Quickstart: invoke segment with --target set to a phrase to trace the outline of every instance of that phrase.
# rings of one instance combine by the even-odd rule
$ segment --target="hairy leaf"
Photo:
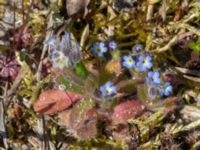
[[[69,107],[70,106],[83,98],[83,96],[76,93],[71,92],[67,91],[66,92],[61,90],[48,90],[43,92],[42,92],[39,97],[36,101],[33,106],[35,111],[40,113],[47,114],[53,114],[63,110]]]
[[[125,123],[128,119],[133,118],[139,115],[143,112],[145,107],[144,104],[138,101],[128,101],[123,103],[122,103],[118,105],[114,108],[114,111],[112,117],[113,122],[111,123],[116,124]]]
[[[97,131],[96,124],[97,122],[96,109],[92,107],[94,107],[94,101],[91,99],[84,99],[76,104],[72,109],[68,110],[65,111],[59,114],[59,116],[61,120],[64,124],[66,126],[78,137],[84,140],[88,139],[96,135]]]

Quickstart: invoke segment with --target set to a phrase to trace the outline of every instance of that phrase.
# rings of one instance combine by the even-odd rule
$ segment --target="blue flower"
[[[111,96],[116,93],[116,88],[113,84],[112,82],[106,82],[102,87],[101,85],[100,90],[103,97],[107,97]]]
[[[173,89],[170,83],[168,82],[166,82],[163,87],[163,88],[160,89],[160,94],[165,96],[169,96],[172,92],[172,88]]]
[[[142,50],[143,49],[143,45],[141,44],[136,44],[136,45],[132,47],[132,51],[134,52],[137,51],[138,52]]]
[[[102,42],[96,42],[98,43],[94,43],[93,46],[93,51],[97,56],[102,57],[104,53],[106,53],[108,50],[108,48],[104,46],[106,45]]]
[[[112,41],[110,42],[109,43],[109,48],[115,49],[117,46],[116,42]]]
[[[151,61],[153,59],[149,56],[144,57],[146,56],[139,56],[139,60],[137,64],[136,65],[138,69],[138,70],[144,72],[148,70],[146,69],[151,69],[152,68],[152,64]]]
[[[51,46],[55,44],[56,40],[56,36],[54,35],[53,35],[44,43],[48,46]]]
[[[149,73],[148,71],[148,77],[147,75],[146,81],[147,83],[152,85],[156,85],[160,83],[161,83],[160,75],[159,72],[155,71],[157,72],[150,71]]]
[[[67,32],[62,36],[63,39],[70,40],[70,34],[71,33]]]
[[[123,56],[123,66],[129,69],[133,69],[131,68],[135,67],[135,62],[132,57],[132,56],[129,55],[125,56],[127,55]]]
[[[62,70],[65,68],[63,67],[68,67],[70,66],[70,62],[68,57],[65,56],[63,52],[56,50],[52,50],[54,51],[50,51],[49,56],[49,60],[51,61],[53,68],[57,68]]]

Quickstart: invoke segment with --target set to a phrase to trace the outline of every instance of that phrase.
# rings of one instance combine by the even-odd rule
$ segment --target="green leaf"
[[[19,94],[22,96],[32,96],[32,90],[30,89],[22,89],[20,92],[19,90]]]
[[[88,75],[89,74],[83,62],[80,61],[80,62],[76,64],[76,69],[75,67],[76,74],[81,76],[82,78],[86,79],[86,78]]]
[[[27,109],[27,113],[33,117],[33,118],[37,118],[37,116],[35,112],[31,109]]]
[[[148,91],[147,90],[147,86],[144,84],[140,84],[138,85],[137,86],[137,93],[139,100],[143,101],[147,101],[148,99],[148,94],[147,96]]]
[[[32,71],[27,63],[23,60],[21,59],[23,59],[23,55],[21,54],[24,52],[17,52],[16,54],[17,60],[18,62],[26,73],[23,79],[25,84],[27,85],[25,86],[30,86],[28,87],[32,86],[34,81],[35,81],[35,77]]]
[[[62,75],[58,77],[57,80],[58,82],[66,86],[67,90],[74,92],[81,93],[83,93],[83,87],[79,86],[81,87],[79,87],[71,83],[65,76]]]
[[[25,56],[26,54],[25,53],[27,52],[23,51],[20,51],[19,54],[20,61],[25,61]]]
[[[135,93],[136,91],[135,81],[133,80],[126,79],[128,80],[124,80],[118,83],[117,86],[117,88],[121,91],[119,92],[130,93]]]
[[[189,44],[189,47],[194,51],[198,53],[200,53],[200,41],[196,41],[198,42],[193,42]]]

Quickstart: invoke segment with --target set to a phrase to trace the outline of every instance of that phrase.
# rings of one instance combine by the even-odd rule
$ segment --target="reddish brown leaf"
[[[93,108],[94,106],[94,102],[93,100],[89,100],[85,99],[75,104],[71,109],[67,110],[64,111],[59,114],[60,119],[69,130],[76,136],[84,140],[86,140],[90,138],[95,136],[97,132],[97,126],[96,128],[97,120],[97,113],[95,108]]]
[[[143,111],[145,107],[144,104],[138,101],[128,101],[123,103],[122,103],[118,105],[114,108],[114,111],[112,117],[112,124],[117,125],[115,124],[125,123],[128,119],[133,118],[141,114]]]
[[[35,111],[40,113],[47,114],[53,114],[63,110],[69,107],[70,106],[85,97],[82,96],[82,95],[75,93],[67,91],[66,92],[61,90],[48,90],[43,92],[42,92],[39,97],[34,104],[33,107]]]

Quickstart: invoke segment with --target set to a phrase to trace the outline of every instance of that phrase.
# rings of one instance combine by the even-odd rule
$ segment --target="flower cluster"
[[[148,71],[148,76],[146,78],[146,83],[150,85],[150,87],[156,88],[155,87],[158,89],[160,95],[163,96],[169,96],[172,92],[172,87],[170,83],[168,82],[162,83],[162,81],[161,81],[159,72],[155,71],[156,72],[151,71],[149,73]]]
[[[146,83],[151,92],[152,90],[150,89],[154,89],[160,96],[169,96],[172,92],[172,87],[170,83],[168,82],[163,82],[158,71],[151,71],[153,70],[152,57],[149,55],[142,55],[138,53],[143,49],[143,46],[140,44],[136,44],[132,49],[133,54],[129,55],[124,55],[122,58],[122,66],[130,70],[134,70],[136,72],[140,72],[146,74]],[[111,82],[107,82],[106,84],[100,87],[100,90],[103,97],[108,97],[113,95],[116,94],[116,88]],[[95,43],[93,47],[93,50],[96,55],[100,57],[102,57],[104,53],[105,53],[109,50],[108,49],[104,43],[100,42],[101,43]],[[116,48],[116,43],[112,41],[112,42],[109,43],[109,47],[112,48]],[[153,94],[150,94],[149,92],[149,94],[153,96]]]
[[[104,53],[108,52],[108,49],[109,46],[109,48],[114,49],[117,47],[117,44],[113,41],[109,42],[108,44],[108,48],[106,45],[104,42],[98,42],[94,43],[92,49],[94,54],[99,57],[103,57],[104,55]]]
[[[151,63],[152,59],[151,56],[146,56],[140,55],[137,62],[133,58],[131,55],[125,55],[124,57],[123,55],[123,60],[122,64],[125,68],[130,69],[134,69],[141,72],[145,72],[150,69],[152,68],[152,61]]]
[[[80,61],[80,48],[75,39],[72,39],[71,34],[72,33],[67,33],[62,36],[61,40],[60,40],[54,35],[49,38],[46,42],[46,46],[50,49],[49,54],[49,59],[51,62],[54,68],[61,69],[61,70],[65,67],[69,67],[76,63],[76,62]]]
[[[140,44],[136,44],[132,49],[133,54],[131,55],[127,55],[123,56],[123,61],[122,63],[123,67],[127,68],[128,69],[134,69],[135,71],[142,72],[147,72],[146,83],[151,87],[155,88],[155,86],[158,90],[160,95],[163,96],[169,96],[172,92],[172,87],[170,83],[169,82],[163,83],[161,80],[160,75],[158,71],[151,71],[153,66],[152,61],[152,57],[148,55],[140,55],[139,53],[143,48],[144,47]],[[138,58],[137,60],[133,59],[133,56],[139,56],[136,58]]]

